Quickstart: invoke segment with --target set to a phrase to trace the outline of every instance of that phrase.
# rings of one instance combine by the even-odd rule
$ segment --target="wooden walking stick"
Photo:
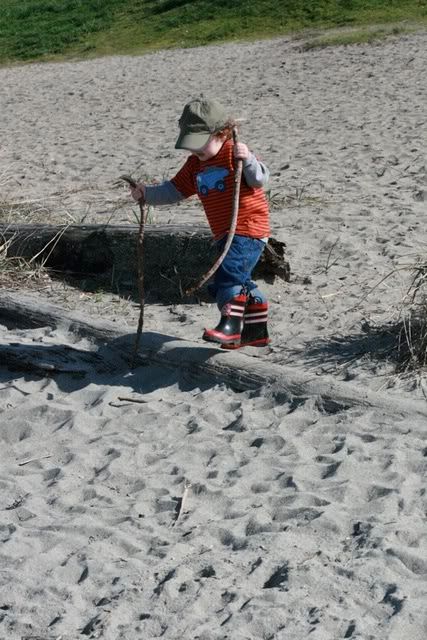
[[[213,265],[200,279],[196,284],[184,292],[187,296],[191,295],[205,284],[215,273],[225,258],[227,254],[234,237],[237,224],[239,207],[240,187],[243,168],[243,161],[237,158],[234,180],[233,202],[230,227],[225,245],[222,252]],[[237,129],[233,128],[233,141],[235,145],[238,141]]]
[[[143,248],[145,224],[146,221],[148,208],[143,197],[142,196],[138,202],[140,213],[140,217],[137,250],[138,284],[140,311],[136,336],[133,354],[131,362],[131,369],[135,368],[136,360],[137,355],[144,322],[144,261]],[[137,184],[133,178],[127,175],[122,175],[120,178],[129,184],[131,187],[136,188]]]

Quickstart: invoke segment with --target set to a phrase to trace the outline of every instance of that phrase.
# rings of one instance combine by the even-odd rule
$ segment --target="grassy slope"
[[[208,43],[235,39],[252,39],[281,34],[309,27],[355,26],[376,23],[398,22],[404,20],[427,22],[427,0],[179,0],[0,0],[0,63],[75,55],[85,56],[109,53],[133,53],[166,47],[203,45]]]

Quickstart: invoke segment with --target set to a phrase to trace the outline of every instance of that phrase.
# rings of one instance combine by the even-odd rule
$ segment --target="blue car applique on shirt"
[[[204,196],[208,195],[209,190],[217,190],[221,192],[225,192],[225,184],[224,179],[229,175],[229,171],[227,169],[220,167],[210,167],[205,170],[196,176],[197,187],[200,194]]]

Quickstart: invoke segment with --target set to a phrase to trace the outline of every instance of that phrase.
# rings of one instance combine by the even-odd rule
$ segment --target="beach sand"
[[[342,640],[423,640],[427,636],[426,419],[421,412],[363,405],[342,406],[322,403],[317,394],[292,395],[285,384],[238,392],[219,378],[199,380],[192,372],[148,361],[132,371],[118,352],[75,334],[69,325],[29,327],[21,319],[0,325],[0,588],[0,638],[62,638],[237,640]],[[332,381],[418,406],[424,399],[423,375],[396,376],[394,362],[378,356],[369,328],[395,321],[412,277],[406,266],[426,251],[426,33],[418,33],[377,44],[305,50],[302,41],[288,38],[57,64],[33,64],[0,69],[1,94],[0,201],[25,205],[40,222],[135,222],[136,211],[125,189],[114,184],[123,172],[155,181],[174,175],[184,158],[174,147],[178,117],[187,99],[201,93],[217,96],[235,116],[245,118],[241,136],[269,167],[273,235],[286,243],[292,282],[260,283],[271,300],[271,348],[241,354],[246,363],[279,366],[317,381]],[[109,295],[84,293],[59,282],[29,284],[41,307],[51,302],[92,319],[108,319],[124,334],[134,334],[139,311],[136,303]],[[202,328],[216,321],[214,304],[146,305],[145,330],[190,341],[189,354],[207,346],[201,340]],[[11,344],[59,357],[61,372],[11,371],[4,355]],[[203,215],[196,201],[151,211],[152,220],[203,224]],[[10,220],[25,222],[10,205]],[[18,298],[23,287],[9,290]]]

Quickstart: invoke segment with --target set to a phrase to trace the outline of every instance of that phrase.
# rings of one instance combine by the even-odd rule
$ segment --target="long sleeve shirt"
[[[176,203],[197,193],[201,201],[214,237],[218,239],[229,231],[231,219],[235,166],[232,141],[226,141],[216,156],[206,161],[199,160],[196,155],[190,155],[175,177],[158,185],[146,186],[146,203],[153,206]],[[266,166],[251,153],[243,162],[243,178],[240,189],[239,211],[236,234],[265,239],[270,233],[268,204],[263,188],[268,184],[269,172]]]

